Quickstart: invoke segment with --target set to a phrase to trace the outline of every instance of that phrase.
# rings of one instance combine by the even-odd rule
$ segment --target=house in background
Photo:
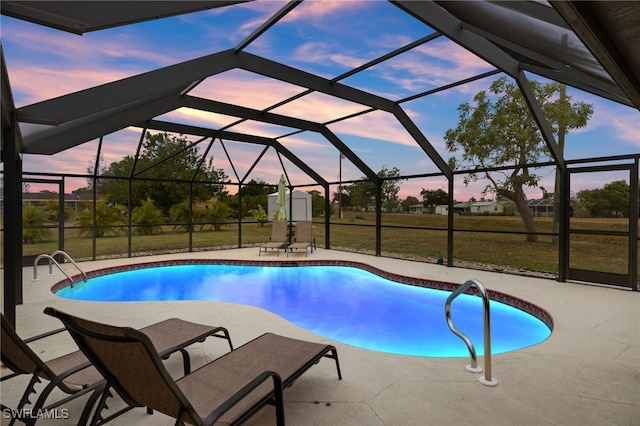
[[[427,212],[426,209],[422,203],[418,204],[416,204],[409,206],[409,213],[416,214],[426,213]]]
[[[500,202],[496,201],[481,201],[477,202],[470,203],[470,214],[500,214],[504,213],[504,204]]]

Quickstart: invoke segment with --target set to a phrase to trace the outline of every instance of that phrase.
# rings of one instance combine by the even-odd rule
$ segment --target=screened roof
[[[267,19],[253,23],[252,30],[233,46],[133,76],[18,108],[17,115],[22,136],[21,152],[32,154],[54,154],[133,126],[202,137],[205,142],[226,141],[225,156],[233,163],[233,143],[256,145],[236,151],[260,156],[264,146],[274,148],[280,160],[308,176],[308,181],[323,184],[336,180],[334,169],[323,170],[323,162],[333,161],[338,152],[345,156],[345,164],[375,181],[377,176],[369,158],[373,145],[371,139],[393,140],[399,156],[424,158],[429,164],[420,170],[451,176],[442,148],[432,141],[429,126],[415,124],[411,109],[428,107],[430,96],[445,90],[497,75],[507,75],[518,83],[536,115],[541,114],[526,82],[531,75],[551,79],[624,105],[640,107],[638,20],[640,8],[638,2],[591,2],[489,1],[418,1],[364,2],[358,12],[366,19],[368,11],[402,17],[402,25],[384,30],[397,36],[376,45],[376,32],[354,30],[352,39],[311,40],[333,58],[348,54],[358,60],[332,61],[342,66],[307,65],[295,59],[303,52],[301,42],[287,55],[269,48],[283,40],[305,39],[305,34],[290,32],[289,18],[304,16],[314,7],[328,7],[329,3],[307,2],[268,2],[272,11]],[[229,1],[157,2],[152,1],[100,2],[3,1],[1,13],[76,34],[205,9],[234,10],[243,7],[242,2]],[[376,78],[404,77],[396,61],[444,45],[452,55],[473,54],[468,66],[432,80],[426,68],[423,77],[413,73],[413,84],[392,87],[376,83]],[[349,133],[356,123],[367,121],[383,124],[389,135],[364,135],[356,140]],[[545,120],[541,117],[543,136],[561,167],[564,162]],[[411,39],[406,28],[420,28],[424,36]],[[3,89],[3,105],[10,104],[9,93]],[[318,149],[298,149],[304,144]],[[432,106],[435,117],[438,106]]]

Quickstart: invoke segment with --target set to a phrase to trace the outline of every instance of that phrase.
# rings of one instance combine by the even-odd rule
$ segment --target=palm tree
[[[225,219],[229,217],[231,213],[231,209],[224,203],[220,202],[206,201],[204,210],[199,210],[199,212],[206,223],[212,224],[215,231],[220,231],[223,224],[225,224]]]
[[[192,227],[191,220],[190,221],[191,207],[189,202],[186,198],[183,202],[172,205],[170,209],[170,221],[174,224],[173,231],[183,228],[187,231],[190,231]]]
[[[22,235],[23,242],[26,244],[34,243],[50,239],[51,235],[49,230],[43,227],[46,220],[46,216],[42,210],[36,206],[32,205],[24,205],[22,215],[23,228]]]
[[[74,220],[75,224],[80,227],[80,235],[91,237],[102,237],[110,233],[117,235],[121,233],[123,229],[117,226],[127,224],[126,208],[118,205],[109,204],[106,197],[103,197],[96,202],[95,221],[95,229],[94,226],[94,216],[93,211],[87,209],[77,214]]]
[[[164,221],[164,217],[160,209],[156,207],[153,200],[149,197],[144,201],[142,201],[140,206],[135,208],[132,212],[132,221],[137,225],[136,230],[137,234],[151,235],[157,233],[162,233],[162,227],[159,225]]]

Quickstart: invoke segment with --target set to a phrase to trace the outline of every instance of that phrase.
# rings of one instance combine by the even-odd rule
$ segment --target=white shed
[[[437,205],[435,208],[435,214],[444,215],[448,215],[448,205]]]
[[[292,203],[293,213],[290,217],[290,191],[287,191],[286,196],[286,205],[287,219],[291,218],[292,221],[305,220],[312,220],[312,195],[305,192],[293,190]],[[275,215],[278,210],[277,198],[278,194],[277,192],[268,195],[268,214],[269,220],[273,220]]]

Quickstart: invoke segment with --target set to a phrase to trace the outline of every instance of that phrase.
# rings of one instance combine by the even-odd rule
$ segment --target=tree
[[[333,193],[332,203],[339,205],[344,209],[348,209],[354,206],[351,200],[351,197],[347,190],[347,186],[340,186],[338,192]]]
[[[481,91],[474,96],[472,103],[464,103],[458,106],[459,120],[457,127],[446,131],[445,136],[446,147],[450,152],[462,151],[462,161],[469,164],[475,169],[485,170],[489,168],[508,166],[513,168],[502,171],[490,171],[471,172],[465,178],[465,184],[479,180],[481,175],[489,181],[482,195],[492,191],[500,198],[505,198],[514,202],[519,212],[527,232],[527,242],[537,242],[536,227],[532,215],[527,206],[525,187],[537,187],[540,179],[531,165],[549,157],[550,152],[524,99],[517,86],[504,77],[492,82],[489,91]],[[531,88],[554,134],[585,126],[593,111],[591,105],[580,102],[571,104],[565,96],[562,102],[558,96],[561,84],[555,83],[542,84],[536,81],[531,81]],[[460,169],[462,164],[453,156],[448,162],[453,169]]]
[[[374,183],[368,180],[363,180],[361,181],[355,182],[349,185],[343,186],[342,190],[347,193],[347,195],[353,207],[366,210],[369,205],[373,205],[375,201],[376,188]]]
[[[229,180],[223,169],[214,169],[212,158],[203,159],[197,148],[182,136],[178,137],[163,133],[153,134],[147,133],[138,159],[128,156],[100,170],[100,175],[106,176],[121,177],[121,179],[98,179],[97,191],[102,194],[108,194],[110,201],[125,205],[128,203],[128,178],[136,164],[133,173],[135,178],[132,188],[131,200],[145,200],[149,197],[155,200],[155,204],[167,215],[171,206],[182,201],[189,188],[185,185],[192,180],[206,182],[193,185],[193,201],[202,201],[226,195],[225,184]]]
[[[606,184],[600,189],[587,190],[579,191],[577,195],[583,205],[588,211],[590,217],[623,217],[628,218],[630,213],[630,188],[624,179]]]
[[[312,196],[312,217],[318,217],[322,216],[325,212],[325,196],[324,198],[318,190],[312,190],[307,192]]]
[[[389,170],[384,165],[378,173],[378,177],[383,178],[382,189],[382,206],[388,211],[395,211],[400,204],[400,200],[398,196],[400,188],[400,182],[407,179],[397,179],[400,175],[400,171],[396,166]]]
[[[425,189],[423,188],[420,193],[423,199],[423,203],[424,207],[434,207],[438,205],[444,205],[448,204],[449,197],[447,193],[441,189],[433,190]]]
[[[269,184],[261,180],[256,180],[252,179],[246,184],[241,187],[238,194],[230,195],[224,198],[226,203],[236,217],[244,217],[246,213],[251,214],[251,211],[255,211],[260,207],[266,210],[268,207],[268,195],[277,191],[277,185]],[[242,205],[240,208],[238,205],[238,198],[239,194],[241,199]]]
[[[137,234],[150,235],[157,233],[162,233],[162,228],[160,225],[164,220],[164,216],[161,211],[161,210],[156,207],[153,200],[149,197],[147,199],[141,202],[140,206],[132,210],[132,221],[136,226],[135,231]]]
[[[400,170],[395,167],[388,169],[384,165],[381,170],[376,175],[383,179],[381,190],[381,200],[382,208],[391,211],[395,210],[400,204],[398,196],[401,181],[407,179],[399,179],[400,174]],[[369,206],[375,204],[376,189],[375,184],[363,176],[362,180],[347,186],[343,186],[343,190],[347,193],[353,206],[359,207],[365,209]]]
[[[406,199],[401,202],[401,206],[402,206],[404,212],[408,212],[410,211],[410,207],[413,205],[419,204],[419,201],[416,197],[412,196],[408,196]]]

